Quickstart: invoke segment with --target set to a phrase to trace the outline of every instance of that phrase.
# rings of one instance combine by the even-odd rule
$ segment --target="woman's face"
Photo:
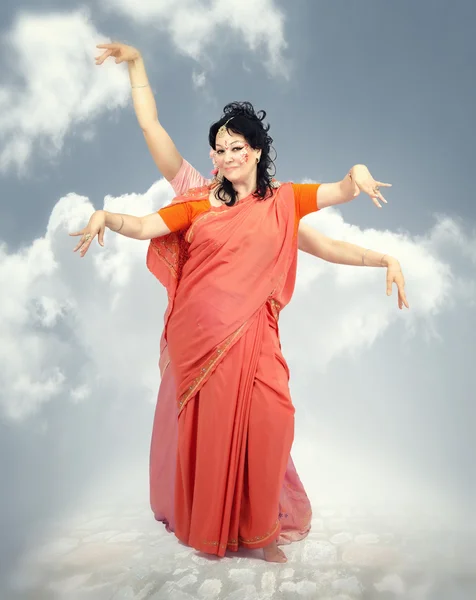
[[[237,183],[247,181],[252,178],[256,179],[257,163],[257,158],[260,157],[261,150],[256,150],[250,147],[245,138],[240,134],[226,131],[225,134],[216,138],[216,149],[212,157],[216,166],[221,174],[233,183]]]

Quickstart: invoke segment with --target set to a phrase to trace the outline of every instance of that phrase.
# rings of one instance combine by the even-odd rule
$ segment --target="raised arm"
[[[159,121],[155,99],[149,83],[143,59],[140,54],[136,59],[128,62],[129,75],[131,83],[132,99],[137,119],[152,157],[159,170],[168,181],[173,180],[181,167],[183,159],[172,139]]]
[[[107,58],[114,57],[116,64],[127,62],[131,86],[133,104],[136,116],[143,133],[151,155],[159,170],[166,179],[170,181],[176,176],[182,164],[183,159],[169,135],[159,122],[156,103],[149,83],[143,59],[139,50],[131,46],[119,43],[109,43],[96,46],[104,51],[96,60],[96,65],[102,65]]]

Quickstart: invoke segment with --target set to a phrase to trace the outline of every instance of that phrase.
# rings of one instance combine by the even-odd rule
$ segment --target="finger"
[[[381,203],[380,205],[378,197],[373,191],[369,193],[368,193],[374,203],[378,208],[382,208]]]
[[[377,192],[377,196],[383,203],[387,204],[387,201],[380,192]]]
[[[403,303],[406,307],[408,310],[409,308],[409,304],[407,300],[406,295],[403,291],[401,295]]]
[[[70,236],[74,236],[83,235],[84,231],[81,231],[77,232],[69,233]]]
[[[390,296],[392,293],[392,280],[391,278],[387,278],[387,291],[386,289],[387,296]]]
[[[99,233],[98,236],[98,243],[102,246],[104,246],[104,234],[105,228],[102,228]]]
[[[102,64],[108,57],[112,55],[113,51],[112,50],[108,50],[110,51],[107,51],[99,57],[96,58],[97,65],[98,64]]]
[[[98,48],[103,48],[107,49],[116,47],[119,45],[116,43],[108,43],[106,44],[99,44],[95,46]]]
[[[75,252],[83,246],[84,242],[84,240],[81,240],[76,246],[73,251],[74,252]]]
[[[404,289],[404,284],[397,281],[397,282],[399,297],[404,305],[408,308],[409,308],[409,306]]]
[[[94,238],[93,236],[89,241],[85,243],[83,247],[81,248],[80,255],[83,256],[85,255],[88,250],[91,243]]]
[[[392,187],[392,184],[380,182],[381,181],[377,181],[376,184],[380,187]]]

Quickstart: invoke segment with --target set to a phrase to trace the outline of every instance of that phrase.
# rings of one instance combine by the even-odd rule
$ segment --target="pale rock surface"
[[[266,563],[261,550],[230,552],[222,559],[202,553],[183,545],[159,523],[155,522],[147,507],[105,508],[82,515],[74,515],[52,525],[42,544],[32,548],[12,574],[10,590],[1,596],[1,600],[300,600],[436,600],[435,590],[446,590],[444,600],[476,598],[475,542],[467,533],[463,542],[446,530],[438,531],[434,521],[408,515],[397,518],[393,515],[372,517],[368,510],[357,507],[314,508],[313,525],[309,536],[303,540],[282,547],[289,560],[286,564]],[[418,523],[418,529],[411,529],[411,523]]]

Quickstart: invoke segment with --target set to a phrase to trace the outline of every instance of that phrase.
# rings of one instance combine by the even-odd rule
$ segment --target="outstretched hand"
[[[90,219],[88,224],[82,229],[80,231],[69,233],[70,236],[81,236],[81,238],[72,252],[80,251],[80,256],[83,257],[86,253],[95,237],[97,236],[98,242],[101,246],[104,246],[104,235],[106,220],[106,215],[104,211],[100,210],[94,212]]]
[[[387,202],[380,191],[380,187],[391,187],[392,184],[380,182],[375,180],[365,165],[355,165],[350,171],[349,175],[358,189],[357,196],[362,191],[370,196],[372,200],[377,207],[382,208],[380,201],[386,204]]]
[[[394,282],[397,286],[398,294],[398,305],[399,309],[402,309],[404,304],[409,310],[409,306],[404,289],[405,285],[405,280],[399,263],[390,263],[387,268],[386,284],[387,286],[387,294],[389,297],[392,293],[392,286]]]
[[[116,64],[133,61],[141,56],[139,50],[131,46],[120,43],[110,43],[106,44],[100,44],[95,47],[105,50],[100,56],[96,57],[96,65],[100,65],[110,56],[114,57]]]

